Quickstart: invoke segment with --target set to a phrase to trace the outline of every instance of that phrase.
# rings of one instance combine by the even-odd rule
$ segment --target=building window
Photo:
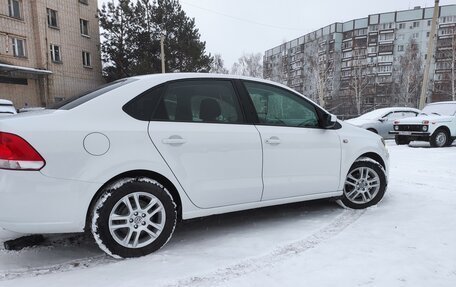
[[[50,47],[51,60],[54,62],[60,63],[61,61],[61,55],[60,46],[51,44]]]
[[[89,52],[83,51],[82,54],[83,66],[86,67],[91,67],[91,54]]]
[[[377,68],[377,72],[380,73],[387,73],[392,72],[392,66],[388,65],[384,65],[386,66],[378,66]]]
[[[26,57],[25,40],[23,39],[16,38],[12,38],[12,43],[13,53],[14,57]]]
[[[88,21],[83,19],[80,19],[80,31],[82,35],[87,36],[89,35],[88,26]]]
[[[9,16],[12,17],[17,18],[21,18],[21,1],[19,0],[8,0]]]
[[[380,34],[379,40],[382,41],[393,41],[394,39],[394,33],[387,33],[385,34]]]
[[[427,38],[429,38],[430,34],[430,32],[427,32],[426,35]]]
[[[396,23],[390,22],[392,23],[387,23],[381,24],[381,29],[383,30],[390,29],[394,29],[394,24]]]
[[[47,8],[47,12],[48,26],[51,27],[57,28],[58,26],[57,11],[49,8]]]
[[[412,38],[415,39],[419,38],[419,33],[413,33]]]
[[[398,45],[398,47],[397,51],[400,52],[404,51],[404,45]]]
[[[399,25],[399,29],[405,29],[406,24],[404,23],[400,23]]]
[[[416,28],[420,26],[420,22],[416,21],[414,22],[413,23],[413,28]]]
[[[427,22],[427,26],[431,26],[432,22],[432,20],[428,20]]]

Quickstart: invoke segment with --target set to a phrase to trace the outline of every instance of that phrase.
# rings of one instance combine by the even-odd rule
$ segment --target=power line
[[[203,7],[189,3],[184,1],[180,1],[180,2],[193,7],[196,8],[209,12],[223,16],[229,18],[244,22],[261,26],[263,26],[276,29],[288,30],[299,31],[303,32],[303,29],[301,29],[289,27],[278,26],[265,23],[256,22],[249,19],[234,16]]]

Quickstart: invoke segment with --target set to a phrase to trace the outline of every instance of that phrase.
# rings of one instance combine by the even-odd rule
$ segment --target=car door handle
[[[170,137],[162,140],[162,142],[163,144],[178,145],[186,143],[186,140],[178,136],[172,136]]]
[[[280,139],[277,137],[270,137],[270,138],[265,140],[265,143],[272,145],[276,145],[281,143]]]

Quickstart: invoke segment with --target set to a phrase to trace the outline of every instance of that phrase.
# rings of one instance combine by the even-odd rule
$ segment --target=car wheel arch
[[[130,170],[132,171],[127,171],[113,177],[100,187],[92,198],[87,211],[86,216],[85,227],[85,231],[90,226],[91,212],[94,206],[106,187],[115,182],[124,178],[136,178],[143,177],[155,180],[166,188],[172,197],[174,201],[177,206],[177,212],[178,220],[182,220],[182,201],[179,193],[177,189],[173,183],[167,178],[161,174],[153,171],[147,170]]]
[[[439,131],[441,130],[445,130],[451,138],[451,132],[449,128],[447,126],[443,125],[439,127],[432,133],[434,134]]]
[[[370,131],[374,133],[378,134],[378,131],[374,128],[367,128],[366,130]]]
[[[359,156],[355,161],[355,162],[359,160],[364,158],[368,158],[377,162],[386,170],[386,165],[382,157],[378,154],[374,152],[368,152]]]

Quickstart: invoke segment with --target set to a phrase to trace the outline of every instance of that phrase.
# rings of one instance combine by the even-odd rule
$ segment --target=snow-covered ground
[[[342,209],[337,204],[326,201],[309,202],[242,212],[194,220],[180,224],[172,240],[160,251],[147,257],[119,261],[109,258],[99,251],[90,238],[74,235],[49,237],[43,246],[25,249],[19,252],[0,250],[0,286],[110,286],[123,287],[148,285],[155,286],[376,286],[456,286],[456,141],[451,148],[432,149],[426,144],[412,143],[411,147],[395,145],[388,141],[391,158],[390,183],[384,199],[375,207],[360,211]],[[10,233],[0,231],[0,242],[15,236]]]

